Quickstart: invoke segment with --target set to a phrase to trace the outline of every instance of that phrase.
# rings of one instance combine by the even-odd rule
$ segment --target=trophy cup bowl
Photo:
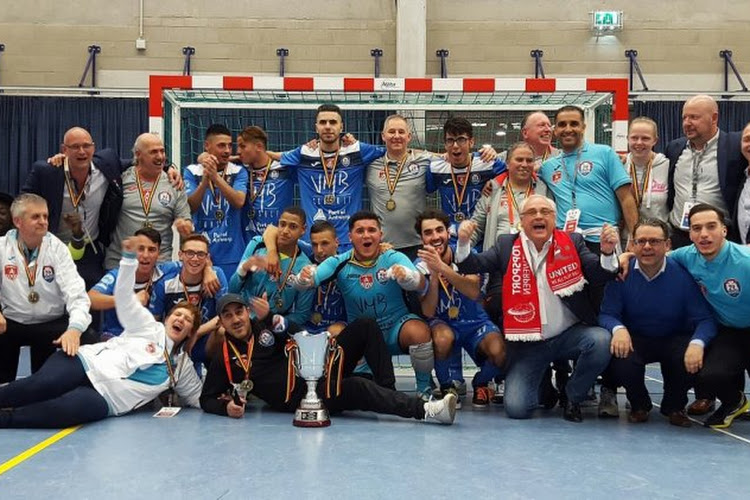
[[[292,336],[297,345],[298,353],[295,363],[295,369],[298,375],[304,379],[307,385],[307,392],[295,414],[293,425],[300,427],[325,427],[330,425],[329,414],[322,401],[316,393],[316,386],[319,379],[324,375],[329,349],[329,332],[323,332],[316,334],[311,334],[306,331],[301,331]]]

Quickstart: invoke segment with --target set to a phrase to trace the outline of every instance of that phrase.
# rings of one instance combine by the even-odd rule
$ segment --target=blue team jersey
[[[427,172],[427,191],[431,193],[438,191],[442,210],[450,217],[451,224],[448,229],[451,236],[450,243],[455,244],[457,236],[457,228],[461,221],[470,218],[478,201],[481,197],[481,191],[487,182],[506,170],[506,164],[499,158],[492,162],[483,162],[476,152],[472,157],[471,168],[455,168],[445,159],[441,157],[433,158]],[[457,194],[463,194],[460,204]]]
[[[287,207],[293,205],[294,187],[296,180],[293,169],[283,166],[278,161],[271,161],[270,168],[266,167],[259,169],[250,169],[249,174],[251,178],[248,184],[246,201],[242,211],[242,220],[245,244],[249,243],[253,237],[262,235],[269,224],[277,224],[283,210]]]
[[[698,251],[694,245],[679,248],[670,253],[670,257],[688,270],[698,284],[721,324],[735,328],[750,328],[750,248],[732,242],[726,241],[716,257],[710,261],[706,260]]]
[[[343,296],[346,309],[348,324],[359,318],[367,317],[375,319],[384,335],[388,334],[395,323],[409,313],[404,296],[404,291],[396,281],[387,277],[387,271],[393,264],[399,264],[411,270],[415,269],[413,263],[401,252],[389,250],[381,254],[371,266],[364,266],[352,259],[353,250],[328,258],[318,266],[315,281],[316,286],[334,278]]]
[[[154,285],[149,306],[150,312],[163,321],[174,306],[178,303],[185,300],[198,307],[201,312],[202,324],[216,317],[216,299],[227,293],[228,286],[224,272],[218,267],[213,268],[220,282],[220,290],[212,297],[205,297],[201,291],[202,284],[192,285],[183,285],[180,276],[181,267],[165,274],[161,280]]]
[[[481,299],[475,300],[471,299],[463,294],[446,280],[444,283],[445,287],[441,285],[438,288],[438,300],[435,317],[440,319],[455,329],[459,328],[463,325],[475,325],[479,322],[491,322],[483,307]],[[431,276],[429,270],[420,258],[415,260],[415,266],[426,278],[430,280],[439,278]],[[458,307],[458,316],[455,318],[451,318],[449,313],[451,307]],[[480,275],[480,288],[482,288],[486,279],[486,275]],[[455,257],[455,247],[452,247],[452,253]],[[453,264],[453,269],[457,271],[457,266]],[[447,288],[449,293],[445,293]]]
[[[281,165],[294,167],[299,181],[301,205],[307,215],[307,226],[306,237],[309,241],[309,229],[316,220],[328,220],[336,229],[341,249],[351,248],[348,233],[348,222],[349,216],[362,209],[365,170],[369,163],[385,154],[385,148],[358,142],[342,148],[337,152],[322,154],[327,166],[325,170],[321,162],[321,151],[304,146],[282,154]],[[326,171],[333,176],[326,178]]]
[[[602,227],[606,223],[612,225],[618,224],[621,218],[621,207],[615,192],[618,188],[631,183],[631,179],[619,158],[612,148],[608,146],[585,142],[579,151],[568,153],[562,152],[558,155],[545,161],[539,172],[539,176],[554,195],[557,206],[556,222],[558,229],[564,228],[567,212],[573,208],[573,192],[575,192],[576,207],[580,210],[579,228],[585,230]],[[599,242],[599,234],[585,237],[588,240]]]
[[[317,333],[327,330],[329,326],[335,323],[346,321],[346,311],[342,294],[335,282],[330,281],[315,288],[315,292],[310,320],[305,324],[305,328],[308,332]]]
[[[209,249],[213,263],[221,265],[238,263],[245,245],[242,229],[242,210],[232,207],[226,199],[216,187],[212,193],[210,186],[204,194],[200,207],[192,216],[195,232],[205,235],[211,244]],[[236,191],[247,192],[248,176],[247,170],[243,166],[230,163],[225,167],[226,180]],[[203,177],[203,166],[199,164],[189,165],[185,170],[184,177],[186,191],[189,196],[197,189]]]
[[[305,254],[298,249],[296,259],[289,256],[280,255],[281,276],[285,281],[281,285],[276,278],[269,275],[262,269],[248,274],[243,278],[238,273],[234,273],[230,280],[229,287],[229,292],[241,294],[246,300],[252,297],[261,297],[265,291],[270,307],[271,314],[282,314],[286,319],[299,325],[304,325],[310,317],[314,294],[314,290],[299,291],[292,286],[293,278],[302,268],[311,263]],[[242,262],[254,255],[267,255],[267,249],[259,236],[252,239],[248,244],[242,257]]]
[[[170,273],[175,269],[180,269],[180,263],[176,262],[166,262],[159,264],[154,268],[150,282],[139,283],[135,283],[134,289],[135,293],[147,288],[151,288],[150,293],[153,293],[153,286],[163,277],[165,273]],[[115,308],[104,311],[102,325],[102,333],[105,333],[116,336],[120,335],[124,330],[117,317]],[[97,291],[105,295],[114,296],[114,290],[120,268],[116,268],[108,271],[92,289]]]

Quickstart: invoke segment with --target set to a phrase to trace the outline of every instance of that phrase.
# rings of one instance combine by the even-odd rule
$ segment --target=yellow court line
[[[0,464],[0,475],[1,475],[48,447],[71,434],[80,428],[81,428],[81,425],[76,425],[65,429],[14,457],[4,463]]]

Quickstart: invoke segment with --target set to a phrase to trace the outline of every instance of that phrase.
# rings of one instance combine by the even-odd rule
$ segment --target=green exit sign
[[[594,11],[592,14],[592,30],[600,32],[613,31],[620,31],[623,25],[622,20],[622,11]]]

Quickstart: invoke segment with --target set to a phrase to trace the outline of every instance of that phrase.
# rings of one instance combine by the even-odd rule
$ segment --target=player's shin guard
[[[409,346],[409,353],[411,360],[412,366],[415,372],[416,384],[417,393],[427,393],[430,389],[431,373],[434,367],[434,354],[432,341],[428,342]]]

